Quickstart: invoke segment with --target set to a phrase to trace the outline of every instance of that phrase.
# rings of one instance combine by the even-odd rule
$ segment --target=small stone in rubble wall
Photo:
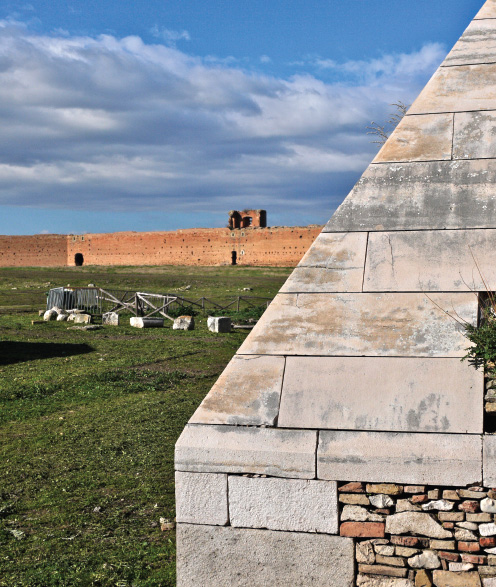
[[[404,578],[407,576],[408,570],[405,568],[390,567],[385,565],[369,565],[359,564],[359,572],[362,573],[369,574],[382,575],[392,577],[397,577]]]
[[[379,508],[388,508],[394,505],[393,501],[389,495],[380,494],[370,496],[370,502],[374,507]]]
[[[375,514],[370,512],[366,509],[364,507],[351,505],[345,505],[341,514],[341,520],[344,521],[376,522],[382,522],[385,518],[381,515]]]
[[[359,574],[357,578],[357,587],[414,587],[414,583],[406,578],[399,578],[375,576],[365,575]]]
[[[421,506],[423,511],[430,511],[434,510],[441,511],[452,511],[454,504],[446,500],[438,500],[436,501],[432,501]]]
[[[460,572],[469,571],[473,569],[474,565],[469,563],[457,562],[453,562],[449,563],[449,570],[455,572]]]
[[[441,562],[438,556],[434,551],[426,550],[420,554],[408,559],[408,563],[412,568],[421,569],[436,569],[441,566]]]
[[[488,513],[496,513],[496,500],[490,498],[486,498],[481,501],[480,506],[482,511]]]
[[[447,571],[434,571],[433,576],[434,584],[438,587],[481,587],[481,581],[478,572],[464,572],[460,573]]]
[[[366,489],[367,493],[383,494],[392,495],[397,495],[403,493],[403,487],[395,484],[367,484]]]
[[[382,538],[384,537],[384,530],[385,526],[384,523],[372,522],[345,522],[340,525],[340,536],[346,537]]]
[[[396,513],[400,513],[406,511],[421,511],[421,507],[417,505],[410,502],[410,500],[406,499],[399,499],[396,504]]]
[[[356,542],[356,549],[355,553],[356,561],[359,563],[373,564],[375,561],[375,556],[374,549],[372,545],[371,541],[365,541],[361,542]]]
[[[429,514],[417,512],[402,512],[402,513],[391,515],[386,518],[386,532],[392,534],[402,534],[411,533],[438,539],[451,538],[452,534],[450,531],[443,529],[441,525],[431,518]]]
[[[421,570],[416,573],[415,580],[415,587],[433,587],[433,583],[432,583],[430,575],[425,570]]]
[[[484,523],[486,524],[481,524],[479,527],[479,531],[482,537],[483,536],[492,536],[496,535],[496,524],[492,523]]]
[[[364,505],[366,506],[371,505],[369,499],[366,495],[362,494],[339,494],[339,502],[344,504],[355,505]]]
[[[457,528],[459,529],[455,529],[455,539],[458,541],[478,541],[478,536],[477,536],[471,531],[467,529],[461,528]]]

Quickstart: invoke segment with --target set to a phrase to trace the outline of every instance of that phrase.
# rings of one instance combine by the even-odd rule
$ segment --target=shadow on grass
[[[34,342],[4,341],[0,341],[0,365],[5,365],[34,360],[70,356],[89,353],[94,350],[90,345],[86,344],[56,343]]]

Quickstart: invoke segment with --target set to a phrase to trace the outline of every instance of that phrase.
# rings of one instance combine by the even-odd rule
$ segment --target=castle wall
[[[67,239],[66,235],[57,235],[51,234],[49,235],[13,236],[6,236],[0,235],[0,266],[5,267],[40,266],[62,266],[67,264]]]

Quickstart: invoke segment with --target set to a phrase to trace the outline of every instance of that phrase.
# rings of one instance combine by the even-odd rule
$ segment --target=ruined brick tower
[[[496,583],[496,461],[496,439],[484,416],[484,374],[460,360],[468,344],[461,321],[476,324],[479,313],[479,292],[485,291],[474,257],[489,284],[496,289],[496,0],[487,1],[345,201],[340,206],[191,419],[176,445],[179,586],[283,585],[359,587],[494,587]]]

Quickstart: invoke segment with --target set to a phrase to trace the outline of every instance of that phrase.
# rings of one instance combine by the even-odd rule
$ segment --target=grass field
[[[175,585],[175,538],[173,529],[162,531],[159,518],[174,519],[173,447],[178,436],[195,409],[246,336],[244,332],[216,335],[206,329],[206,317],[196,316],[197,330],[188,332],[166,329],[138,330],[128,326],[106,327],[97,331],[71,331],[63,321],[31,326],[31,320],[39,318],[32,310],[43,307],[45,291],[52,286],[95,284],[102,287],[173,293],[189,284],[188,297],[205,296],[220,300],[239,295],[245,287],[253,288],[249,295],[273,298],[291,270],[278,268],[83,267],[54,269],[0,269],[0,586],[77,586],[152,587]]]

